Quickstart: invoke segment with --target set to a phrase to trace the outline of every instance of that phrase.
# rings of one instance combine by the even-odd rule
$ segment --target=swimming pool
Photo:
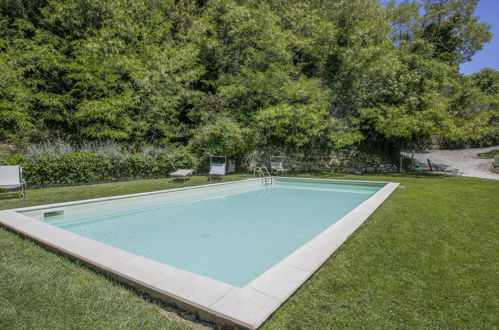
[[[252,328],[256,327],[316,270],[396,187],[394,183],[285,178],[275,178],[273,184],[265,184],[260,179],[255,179],[159,192],[14,210],[18,220],[23,219],[17,231],[33,237],[33,229],[46,238],[34,235],[40,241],[107,271],[204,312],[227,319],[237,324]],[[5,222],[1,216],[0,221],[12,229],[17,223]]]

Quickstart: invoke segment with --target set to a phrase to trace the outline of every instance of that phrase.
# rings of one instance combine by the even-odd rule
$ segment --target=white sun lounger
[[[7,189],[21,188],[23,200],[26,196],[26,182],[22,175],[22,167],[16,165],[14,166],[0,166],[0,188]]]
[[[193,169],[180,169],[176,171],[171,173],[170,172],[171,182],[172,182],[177,178],[183,178],[184,181],[183,181],[185,184],[187,177],[188,177],[192,175],[193,171]]]
[[[284,161],[284,157],[282,156],[271,156],[270,161],[271,172],[276,172],[277,174],[282,173],[286,173],[289,169],[284,168],[284,164],[283,166]]]
[[[224,163],[212,163],[210,167],[209,177],[209,181],[213,180],[212,179],[212,176],[220,176],[223,182],[223,177],[226,173],[226,164]]]

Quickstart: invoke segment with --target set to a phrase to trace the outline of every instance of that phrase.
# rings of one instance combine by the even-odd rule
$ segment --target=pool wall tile
[[[26,224],[32,223],[33,219],[18,213],[11,210],[6,210],[8,211],[0,211],[0,221],[6,226],[19,228]]]
[[[135,257],[120,265],[115,268],[116,271],[128,278],[136,279],[142,283],[149,285],[153,285],[164,279],[175,272],[177,270],[175,268],[149,259],[139,256],[135,256]]]
[[[209,306],[224,296],[233,286],[222,282],[179,269],[159,282],[155,284],[155,288],[182,301],[187,302],[201,306]]]
[[[278,299],[283,302],[299,287],[310,277],[312,273],[283,263],[279,263],[264,273],[248,284],[251,287],[258,291]]]
[[[75,237],[71,237],[66,239],[58,244],[58,245],[67,252],[75,255],[82,256],[90,251],[95,250],[105,245],[105,244],[83,236],[78,235]]]
[[[331,251],[332,248],[334,251],[346,241],[347,237],[346,235],[330,235],[320,234],[307,243],[306,246],[319,250],[326,251]]]
[[[289,265],[302,270],[310,272],[313,272],[320,267],[331,254],[333,252],[321,250],[309,247],[306,243],[305,245],[299,248],[294,252],[285,258],[284,258],[282,262]]]
[[[269,317],[271,313],[281,305],[281,301],[278,299],[260,292],[250,287],[247,286],[243,288],[233,288],[230,291],[214,304],[210,307],[214,312],[219,313],[229,319],[239,324],[251,329],[256,329]]]
[[[52,226],[43,222],[38,221],[12,211],[2,211],[0,214],[0,222],[8,227],[17,231],[31,238],[38,238],[48,244],[57,244],[69,238],[76,237],[77,235],[60,228]]]
[[[111,269],[128,261],[135,257],[136,255],[126,251],[105,244],[101,244],[103,245],[96,248],[86,252],[80,253],[79,256],[85,259],[94,263],[105,267]]]

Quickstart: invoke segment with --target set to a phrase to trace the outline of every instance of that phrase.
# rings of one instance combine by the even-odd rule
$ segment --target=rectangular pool
[[[0,211],[0,224],[126,281],[175,304],[196,311],[201,318],[255,329],[308,278],[319,268],[322,264],[367,218],[397,187],[397,183],[315,179],[289,178],[278,177],[270,184],[266,184],[260,179],[254,179],[107,198]]]
[[[302,181],[278,179],[273,185],[264,185],[260,182],[220,186],[216,191],[191,190],[189,194],[178,196],[166,193],[161,195],[139,197],[65,207],[64,214],[44,218],[40,211],[29,211],[24,214],[66,230],[163,263],[240,287],[244,286],[298,248],[333,224],[384,186],[384,184],[354,183],[319,181]]]

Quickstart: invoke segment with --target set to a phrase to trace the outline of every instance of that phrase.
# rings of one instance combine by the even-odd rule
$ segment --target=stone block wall
[[[355,170],[359,170],[368,173],[389,173],[398,172],[398,165],[394,164],[383,155],[355,150],[338,150],[324,153],[313,152],[309,153],[300,153],[286,154],[275,152],[254,152],[245,159],[243,166],[251,169],[257,166],[263,166],[270,167],[270,155],[285,155],[284,167],[297,172],[305,171],[338,172],[349,173]]]

